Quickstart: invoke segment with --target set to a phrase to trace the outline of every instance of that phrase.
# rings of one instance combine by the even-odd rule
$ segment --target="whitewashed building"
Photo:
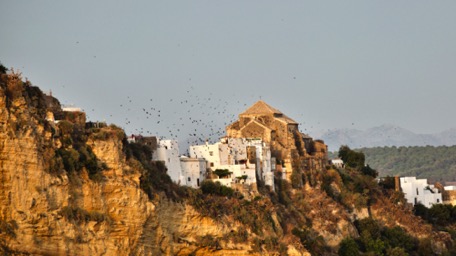
[[[167,169],[167,173],[170,177],[172,181],[179,185],[183,186],[187,186],[195,188],[199,188],[202,182],[206,177],[207,171],[206,164],[206,160],[203,158],[191,158],[184,156],[180,156],[179,151],[178,142],[175,140],[158,140],[157,149],[154,151],[152,159],[156,161],[163,161]]]
[[[434,187],[434,185],[430,185],[427,183],[427,179],[416,179],[416,177],[400,177],[400,185],[401,189],[404,194],[406,200],[413,205],[420,203],[424,205],[425,207],[430,208],[433,204],[437,204],[442,203],[442,195],[437,188]]]
[[[158,140],[157,148],[153,154],[152,160],[163,161],[167,168],[167,172],[170,177],[172,181],[178,184],[182,184],[183,179],[182,170],[180,162],[178,142],[175,140]]]
[[[62,107],[62,111],[67,112],[82,112],[84,111],[80,108],[73,105],[63,105]]]
[[[181,171],[182,169],[181,178],[182,176],[181,185],[187,186],[195,188],[199,188],[201,186],[201,182],[206,178],[206,160],[202,158],[190,158],[185,156],[181,156],[180,159]]]
[[[202,158],[206,159],[208,168],[213,171],[220,169],[227,169],[232,174],[226,177],[215,179],[212,181],[219,181],[222,185],[231,186],[232,183],[244,183],[248,185],[257,183],[257,176],[274,190],[274,178],[271,161],[271,153],[269,147],[265,143],[258,139],[253,140],[242,138],[223,138],[215,144],[210,144],[191,146],[189,150],[190,157],[195,158]]]
[[[336,159],[332,159],[331,158],[330,163],[333,165],[337,168],[342,168],[344,167],[344,163],[342,159],[338,158]]]

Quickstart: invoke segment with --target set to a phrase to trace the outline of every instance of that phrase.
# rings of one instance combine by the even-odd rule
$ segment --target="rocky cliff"
[[[96,156],[99,163],[103,163],[105,169],[100,173],[102,177],[100,181],[95,181],[89,177],[89,171],[85,166],[76,172],[65,171],[65,165],[52,164],[60,160],[58,150],[72,149],[73,145],[65,145],[62,128],[45,120],[47,111],[44,96],[39,89],[21,81],[20,74],[2,74],[2,83],[0,89],[0,251],[21,254],[58,255],[128,255],[187,254],[200,250],[202,255],[211,251],[198,245],[196,238],[206,236],[222,236],[232,230],[226,226],[217,223],[210,218],[202,216],[189,205],[181,202],[173,202],[158,192],[152,200],[140,187],[141,168],[127,161],[120,138],[114,136],[102,138],[89,134],[86,144]],[[247,253],[250,246],[235,246],[236,255]],[[219,250],[219,254],[231,254],[233,249]],[[116,130],[107,126],[103,132],[107,134]]]
[[[286,181],[277,178],[275,192],[271,192],[260,186],[258,196],[251,200],[244,199],[238,194],[229,197],[203,193],[199,190],[179,187],[171,182],[162,165],[150,161],[140,145],[129,145],[122,130],[113,125],[101,128],[85,128],[83,115],[73,114],[62,114],[58,100],[50,98],[28,82],[23,82],[19,73],[1,73],[0,86],[0,253],[9,254],[60,255],[277,255],[336,255],[340,244],[347,236],[357,239],[361,236],[355,220],[370,216],[382,221],[384,227],[398,224],[406,228],[415,237],[432,237],[430,224],[422,223],[420,228],[413,229],[413,218],[410,212],[404,212],[401,219],[383,207],[386,203],[368,204],[370,194],[378,198],[377,202],[391,202],[378,191],[371,178],[359,177],[356,173],[329,169],[305,173],[300,177],[302,186],[294,187]],[[53,120],[54,112],[63,118],[58,123]],[[443,243],[452,239],[447,237],[439,240]],[[404,208],[390,203],[400,211]],[[445,249],[446,244],[439,247]]]

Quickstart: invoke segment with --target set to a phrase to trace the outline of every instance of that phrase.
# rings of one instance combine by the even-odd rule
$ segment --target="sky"
[[[172,138],[191,143],[223,136],[226,125],[237,119],[237,115],[261,99],[298,122],[302,131],[311,135],[329,129],[344,128],[365,129],[384,124],[394,124],[418,133],[436,133],[456,126],[456,1],[267,1],[48,1],[0,0],[0,61],[5,67],[19,69],[26,78],[46,92],[50,92],[64,104],[71,104],[83,108],[90,120],[114,123],[131,133]]]

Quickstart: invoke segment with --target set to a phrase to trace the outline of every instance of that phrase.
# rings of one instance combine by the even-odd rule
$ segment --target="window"
[[[437,199],[437,203],[440,203],[440,201],[441,200]]]
[[[191,180],[191,178],[189,176],[188,179],[189,183]]]
[[[198,177],[197,182],[197,186],[199,187],[200,186],[200,182]]]
[[[416,190],[416,194],[419,195],[419,192],[417,187]]]
[[[212,156],[213,156],[213,151],[209,151],[209,155]]]
[[[210,165],[210,167],[214,167],[214,163],[211,162]]]

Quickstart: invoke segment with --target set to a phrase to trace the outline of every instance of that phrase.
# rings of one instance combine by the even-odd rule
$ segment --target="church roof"
[[[263,101],[261,100],[258,101],[245,111],[239,115],[254,115],[267,114],[265,115],[272,114],[283,114],[280,111],[272,107]]]
[[[244,112],[240,114],[240,116],[257,115],[273,115],[275,119],[276,119],[285,123],[290,124],[297,124],[297,122],[285,115],[280,111],[272,107],[263,101],[259,100],[253,105],[245,111]]]

